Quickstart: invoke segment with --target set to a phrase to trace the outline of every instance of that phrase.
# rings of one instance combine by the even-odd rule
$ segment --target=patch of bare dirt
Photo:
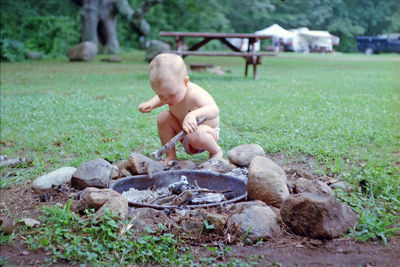
[[[7,215],[14,219],[29,218],[33,218],[37,219],[41,213],[39,207],[46,205],[50,206],[58,203],[65,204],[69,200],[71,195],[75,190],[66,185],[60,187],[56,187],[45,193],[39,194],[32,191],[29,184],[23,185],[15,185],[12,187],[1,191],[0,204],[0,221],[2,222]],[[44,250],[30,251],[24,242],[23,238],[17,237],[11,245],[4,244],[0,245],[0,257],[6,263],[12,266],[40,266],[46,262],[46,258],[50,258],[51,254]],[[54,266],[72,266],[70,265],[60,263]]]
[[[234,245],[229,247],[232,249],[228,255],[221,255],[217,258],[222,262],[234,257],[242,261],[257,263],[261,266],[270,266],[274,263],[279,263],[284,267],[299,266],[358,266],[362,267],[377,266],[398,266],[398,255],[400,255],[400,237],[394,237],[389,241],[387,246],[370,242],[359,242],[349,239],[337,239],[326,241],[316,240],[293,235],[289,233],[284,233],[279,238],[272,240],[267,240],[263,244],[251,246]],[[214,257],[216,255],[203,247],[196,247],[191,249],[194,255],[198,255],[198,257]]]

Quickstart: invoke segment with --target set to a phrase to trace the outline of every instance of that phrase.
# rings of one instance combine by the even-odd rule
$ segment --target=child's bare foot
[[[223,153],[221,149],[220,149],[215,153],[210,153],[209,159],[222,159],[223,157]]]

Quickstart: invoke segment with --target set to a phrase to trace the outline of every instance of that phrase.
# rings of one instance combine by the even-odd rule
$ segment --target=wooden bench
[[[276,52],[212,52],[194,51],[170,50],[166,50],[162,52],[165,53],[173,53],[179,55],[184,58],[187,56],[235,56],[244,58],[246,60],[245,71],[245,75],[247,78],[248,72],[248,67],[249,65],[253,65],[253,75],[256,80],[257,78],[257,65],[260,65],[262,61],[262,57],[265,56],[276,56]]]
[[[258,40],[271,38],[271,35],[258,35],[246,33],[215,33],[193,32],[160,32],[161,37],[162,36],[174,37],[176,42],[176,50],[162,51],[165,52],[174,53],[179,55],[183,58],[187,56],[235,56],[244,58],[246,61],[245,72],[245,76],[247,76],[249,65],[253,65],[253,75],[256,80],[257,78],[257,65],[260,64],[263,56],[273,56],[277,54],[270,52],[261,52],[255,51],[255,44]],[[211,40],[218,40],[234,52],[209,52],[197,51],[203,46]],[[247,52],[244,52],[238,47],[229,42],[229,38],[248,39],[248,47]],[[186,50],[183,50],[182,38],[204,38]]]

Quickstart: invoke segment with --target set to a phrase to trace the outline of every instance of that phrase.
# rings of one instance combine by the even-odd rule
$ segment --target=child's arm
[[[191,112],[186,115],[183,122],[182,127],[185,132],[189,134],[192,133],[197,130],[198,127],[196,119],[203,116],[207,118],[208,122],[218,117],[219,115],[219,110],[218,106],[214,103],[210,103],[210,104],[204,106]]]
[[[183,121],[182,126],[183,130],[187,133],[190,134],[197,130],[198,128],[196,119],[203,116],[206,117],[208,122],[210,122],[215,119],[219,116],[219,109],[216,103],[210,94],[206,91],[200,87],[192,83],[191,82],[192,88],[190,98],[193,103],[193,105],[199,107],[199,108],[193,110],[186,115]]]
[[[158,95],[156,95],[148,101],[146,102],[141,103],[138,107],[139,111],[143,113],[148,113],[152,111],[152,110],[161,106],[165,104],[166,103],[161,102],[160,97],[159,99]]]

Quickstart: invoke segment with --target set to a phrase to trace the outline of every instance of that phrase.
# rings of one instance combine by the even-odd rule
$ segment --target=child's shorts
[[[188,142],[186,134],[181,141],[182,145],[183,145],[185,150],[187,154],[196,154],[201,153],[207,150],[201,148],[199,149],[195,148]],[[214,128],[216,132],[216,140],[218,143],[220,128],[216,127],[218,128]]]

